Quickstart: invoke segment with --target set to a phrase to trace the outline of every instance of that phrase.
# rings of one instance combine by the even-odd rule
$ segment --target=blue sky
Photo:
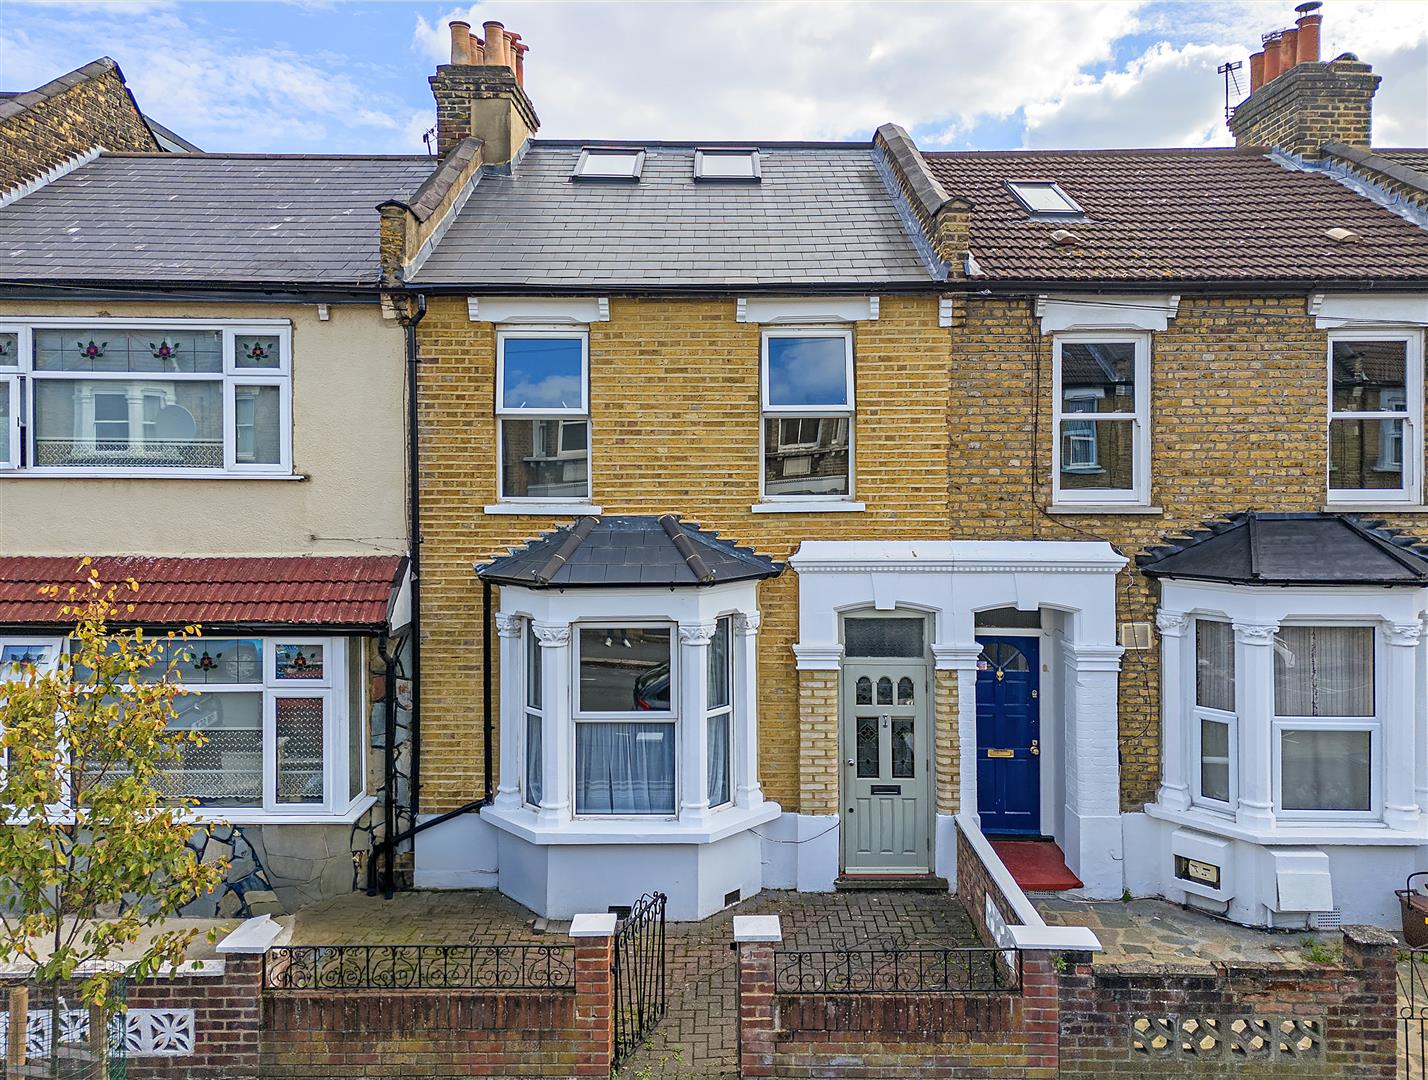
[[[864,138],[883,120],[900,121],[928,149],[1226,144],[1219,62],[1247,57],[1261,33],[1292,24],[1294,3],[1260,0],[1196,3],[1090,0],[1051,3],[612,2],[509,2],[468,4],[319,0],[228,2],[188,0],[0,0],[0,90],[29,89],[103,54],[118,60],[141,108],[208,151],[417,152],[433,119],[427,77],[445,56],[448,18],[501,19],[530,45],[526,84],[548,137],[701,139]],[[1385,77],[1375,108],[1377,143],[1428,146],[1428,0],[1326,0],[1324,55],[1353,50]]]

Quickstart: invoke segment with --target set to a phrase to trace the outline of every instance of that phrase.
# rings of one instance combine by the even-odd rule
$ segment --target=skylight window
[[[707,180],[758,182],[760,178],[759,156],[757,149],[743,148],[720,148],[716,149],[697,149],[695,156],[695,180]]]
[[[572,175],[572,179],[596,180],[639,181],[645,155],[644,150],[615,147],[588,147],[583,149],[580,158]]]
[[[1056,183],[1041,181],[1008,181],[1007,186],[1014,197],[1032,214],[1062,215],[1081,215],[1083,211]]]

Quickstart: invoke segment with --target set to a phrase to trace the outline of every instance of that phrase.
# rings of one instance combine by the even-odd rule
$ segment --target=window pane
[[[526,705],[532,709],[539,711],[542,707],[543,684],[542,665],[542,651],[540,643],[529,622],[527,622],[525,634],[526,644]]]
[[[36,465],[43,467],[90,467],[223,468],[223,398],[221,382],[178,382],[159,380],[36,380],[34,384]]]
[[[651,814],[672,815],[674,811],[674,725],[670,723],[631,723],[580,723],[576,725],[576,763],[575,794],[576,812],[580,814]]]
[[[11,460],[11,428],[10,395],[11,383],[0,379],[0,464],[14,464]]]
[[[324,697],[279,697],[275,703],[277,752],[277,799],[283,803],[321,803],[324,798]]]
[[[1064,412],[1129,413],[1135,411],[1135,344],[1131,342],[1097,343],[1063,342],[1061,346],[1061,386]]]
[[[1331,348],[1331,359],[1334,411],[1407,411],[1407,341],[1397,340],[1333,341]]]
[[[801,417],[797,418],[765,418],[765,472],[764,489],[766,495],[845,495],[849,493],[849,417]]]
[[[1079,208],[1050,183],[1018,182],[1008,184],[1012,191],[1026,206],[1032,213],[1057,213],[1064,214],[1079,213]]]
[[[893,718],[891,728],[892,778],[911,778],[915,777],[914,728],[914,720],[910,718]]]
[[[281,338],[275,335],[269,336],[238,335],[235,339],[235,367],[241,369],[274,369],[281,366]]]
[[[502,443],[502,495],[509,498],[590,498],[587,421],[537,420],[506,420],[501,421]]]
[[[768,402],[770,407],[817,406],[839,407],[848,405],[847,364],[848,339],[842,336],[830,337],[771,337],[767,339],[768,367]]]
[[[1201,774],[1200,793],[1204,798],[1224,802],[1229,802],[1230,755],[1229,740],[1230,726],[1226,723],[1202,719],[1200,723],[1201,753]]]
[[[588,151],[577,175],[586,177],[634,178],[639,164],[639,151]]]
[[[367,758],[366,726],[367,712],[365,690],[366,671],[365,654],[365,642],[361,639],[354,639],[349,646],[348,669],[349,695],[348,710],[349,798],[355,798],[364,792],[366,786]],[[389,673],[389,677],[395,677],[395,673]]]
[[[671,630],[666,628],[631,627],[627,628],[585,628],[580,631],[580,671],[579,704],[582,712],[669,711],[671,702]]]
[[[924,656],[924,620],[917,618],[846,618],[844,623],[845,655],[852,657],[911,657],[920,658]]]
[[[711,711],[728,706],[731,698],[730,671],[731,618],[725,617],[719,619],[708,650],[707,709]]]
[[[1362,811],[1371,810],[1371,733],[1366,731],[1285,730],[1281,734],[1281,808],[1289,810]]]
[[[1278,716],[1341,717],[1374,715],[1374,630],[1370,627],[1328,627],[1284,626],[1277,633],[1274,650],[1275,682],[1275,711]]]
[[[1400,489],[1404,483],[1403,461],[1404,421],[1383,419],[1369,420],[1340,420],[1330,421],[1329,466],[1329,485],[1331,489]]]
[[[1232,625],[1225,622],[1196,619],[1195,624],[1196,702],[1199,706],[1230,712],[1235,711],[1235,644]]]
[[[19,365],[19,342],[17,333],[12,332],[8,333],[0,333],[0,367],[14,367]]]
[[[731,802],[730,765],[730,714],[726,711],[707,718],[709,803],[712,808]]]
[[[873,716],[859,716],[856,721],[856,773],[858,778],[878,778],[880,774],[880,755],[878,717]]]
[[[279,680],[321,680],[325,678],[325,647],[317,642],[307,644],[280,644],[276,645],[275,666],[275,678]]]
[[[195,798],[205,806],[254,807],[262,806],[262,696],[260,692],[222,692],[206,691],[172,699],[177,715],[170,726],[199,731],[204,739],[203,745],[186,744],[181,748],[179,762],[170,767],[165,788],[169,795]]]
[[[259,684],[262,680],[262,639],[212,639],[203,638],[183,642],[162,642],[155,654],[155,662],[143,674],[145,681],[156,681],[162,677],[170,656],[178,656],[175,672],[185,685]]]
[[[0,680],[21,677],[22,672],[17,669],[27,666],[39,667],[50,663],[56,652],[56,646],[41,643],[7,644],[0,648]]]
[[[543,774],[542,757],[542,719],[539,714],[527,712],[526,716],[525,769],[525,802],[534,805],[539,805],[542,795],[542,778]]]
[[[216,330],[127,330],[107,328],[34,330],[34,366],[37,371],[222,373],[223,369],[222,334]]]
[[[523,338],[507,337],[502,339],[503,359],[502,406],[507,409],[554,410],[581,410],[584,406],[583,342],[578,338]]]
[[[278,386],[237,386],[235,390],[235,441],[236,461],[241,464],[278,464],[281,460],[281,423],[280,390]]]
[[[1066,490],[1132,490],[1134,486],[1134,449],[1135,421],[1130,419],[1061,420],[1061,444],[1060,487]]]
[[[705,178],[726,178],[751,179],[755,176],[754,168],[755,154],[751,152],[730,152],[702,151],[699,156],[700,166],[700,175]]]

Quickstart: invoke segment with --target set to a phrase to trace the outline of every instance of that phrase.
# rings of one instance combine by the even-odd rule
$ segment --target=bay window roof
[[[782,565],[667,513],[660,516],[631,516],[581,517],[572,525],[552,531],[505,555],[477,567],[478,577],[494,584],[541,588],[647,586],[694,587],[774,577],[782,572]]]
[[[1250,585],[1277,586],[1428,585],[1428,547],[1416,539],[1350,515],[1326,513],[1272,513],[1250,511],[1235,513],[1138,555],[1137,564],[1147,576]]]

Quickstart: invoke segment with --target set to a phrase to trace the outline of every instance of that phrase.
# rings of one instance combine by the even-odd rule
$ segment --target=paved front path
[[[735,1076],[737,1069],[736,1020],[736,956],[731,947],[733,915],[776,914],[781,917],[785,949],[805,949],[896,946],[914,944],[948,946],[980,944],[963,909],[954,897],[936,894],[884,892],[823,894],[768,892],[702,922],[668,924],[669,1013],[653,1035],[619,1070],[620,1080],[700,1080]]]

